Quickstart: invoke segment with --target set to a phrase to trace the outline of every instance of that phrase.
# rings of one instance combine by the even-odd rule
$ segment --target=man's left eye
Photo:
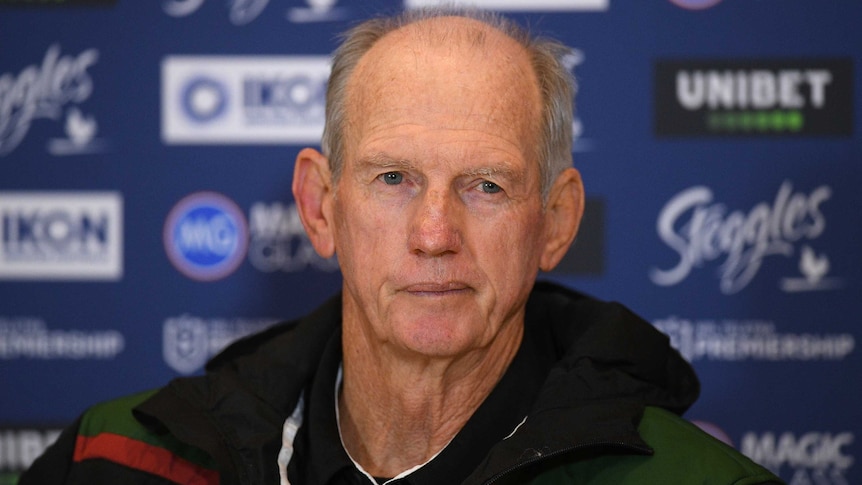
[[[489,181],[483,181],[479,186],[480,190],[486,193],[492,194],[500,192],[503,189],[498,185]]]
[[[399,172],[388,172],[383,174],[379,177],[382,181],[388,185],[397,185],[403,182],[403,174]]]

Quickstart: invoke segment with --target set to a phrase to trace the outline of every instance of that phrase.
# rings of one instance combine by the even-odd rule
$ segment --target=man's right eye
[[[383,174],[379,177],[382,181],[388,185],[397,185],[402,183],[404,177],[402,173],[398,172],[388,172]]]

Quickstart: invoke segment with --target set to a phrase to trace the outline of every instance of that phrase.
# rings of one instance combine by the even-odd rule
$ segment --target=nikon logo
[[[852,135],[853,100],[852,61],[848,59],[825,59],[821,60],[674,61],[658,61],[655,70],[655,128],[657,136],[688,136],[711,135],[725,136],[788,135]]]

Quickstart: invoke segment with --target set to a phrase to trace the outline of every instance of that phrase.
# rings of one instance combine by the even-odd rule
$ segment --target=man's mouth
[[[412,295],[421,296],[452,296],[461,294],[471,290],[470,286],[462,282],[455,281],[451,282],[427,282],[411,284],[405,287],[404,290]]]

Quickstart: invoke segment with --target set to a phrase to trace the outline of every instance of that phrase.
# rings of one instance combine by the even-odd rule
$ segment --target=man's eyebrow
[[[357,159],[356,166],[358,171],[369,170],[378,170],[382,169],[395,171],[400,170],[412,170],[417,167],[411,160],[402,158],[397,158],[384,153],[377,153]],[[462,176],[475,177],[500,177],[515,180],[526,177],[526,170],[513,168],[512,164],[505,161],[499,161],[497,162],[492,162],[484,166],[475,167],[466,170],[461,173]]]
[[[364,170],[375,168],[385,168],[402,169],[404,170],[413,168],[415,165],[408,160],[392,157],[383,153],[377,153],[358,159],[356,163],[357,169]]]
[[[500,164],[491,166],[472,169],[464,172],[464,175],[468,176],[487,177],[491,177],[493,176],[514,179],[524,176],[524,171],[512,169],[508,164]]]

